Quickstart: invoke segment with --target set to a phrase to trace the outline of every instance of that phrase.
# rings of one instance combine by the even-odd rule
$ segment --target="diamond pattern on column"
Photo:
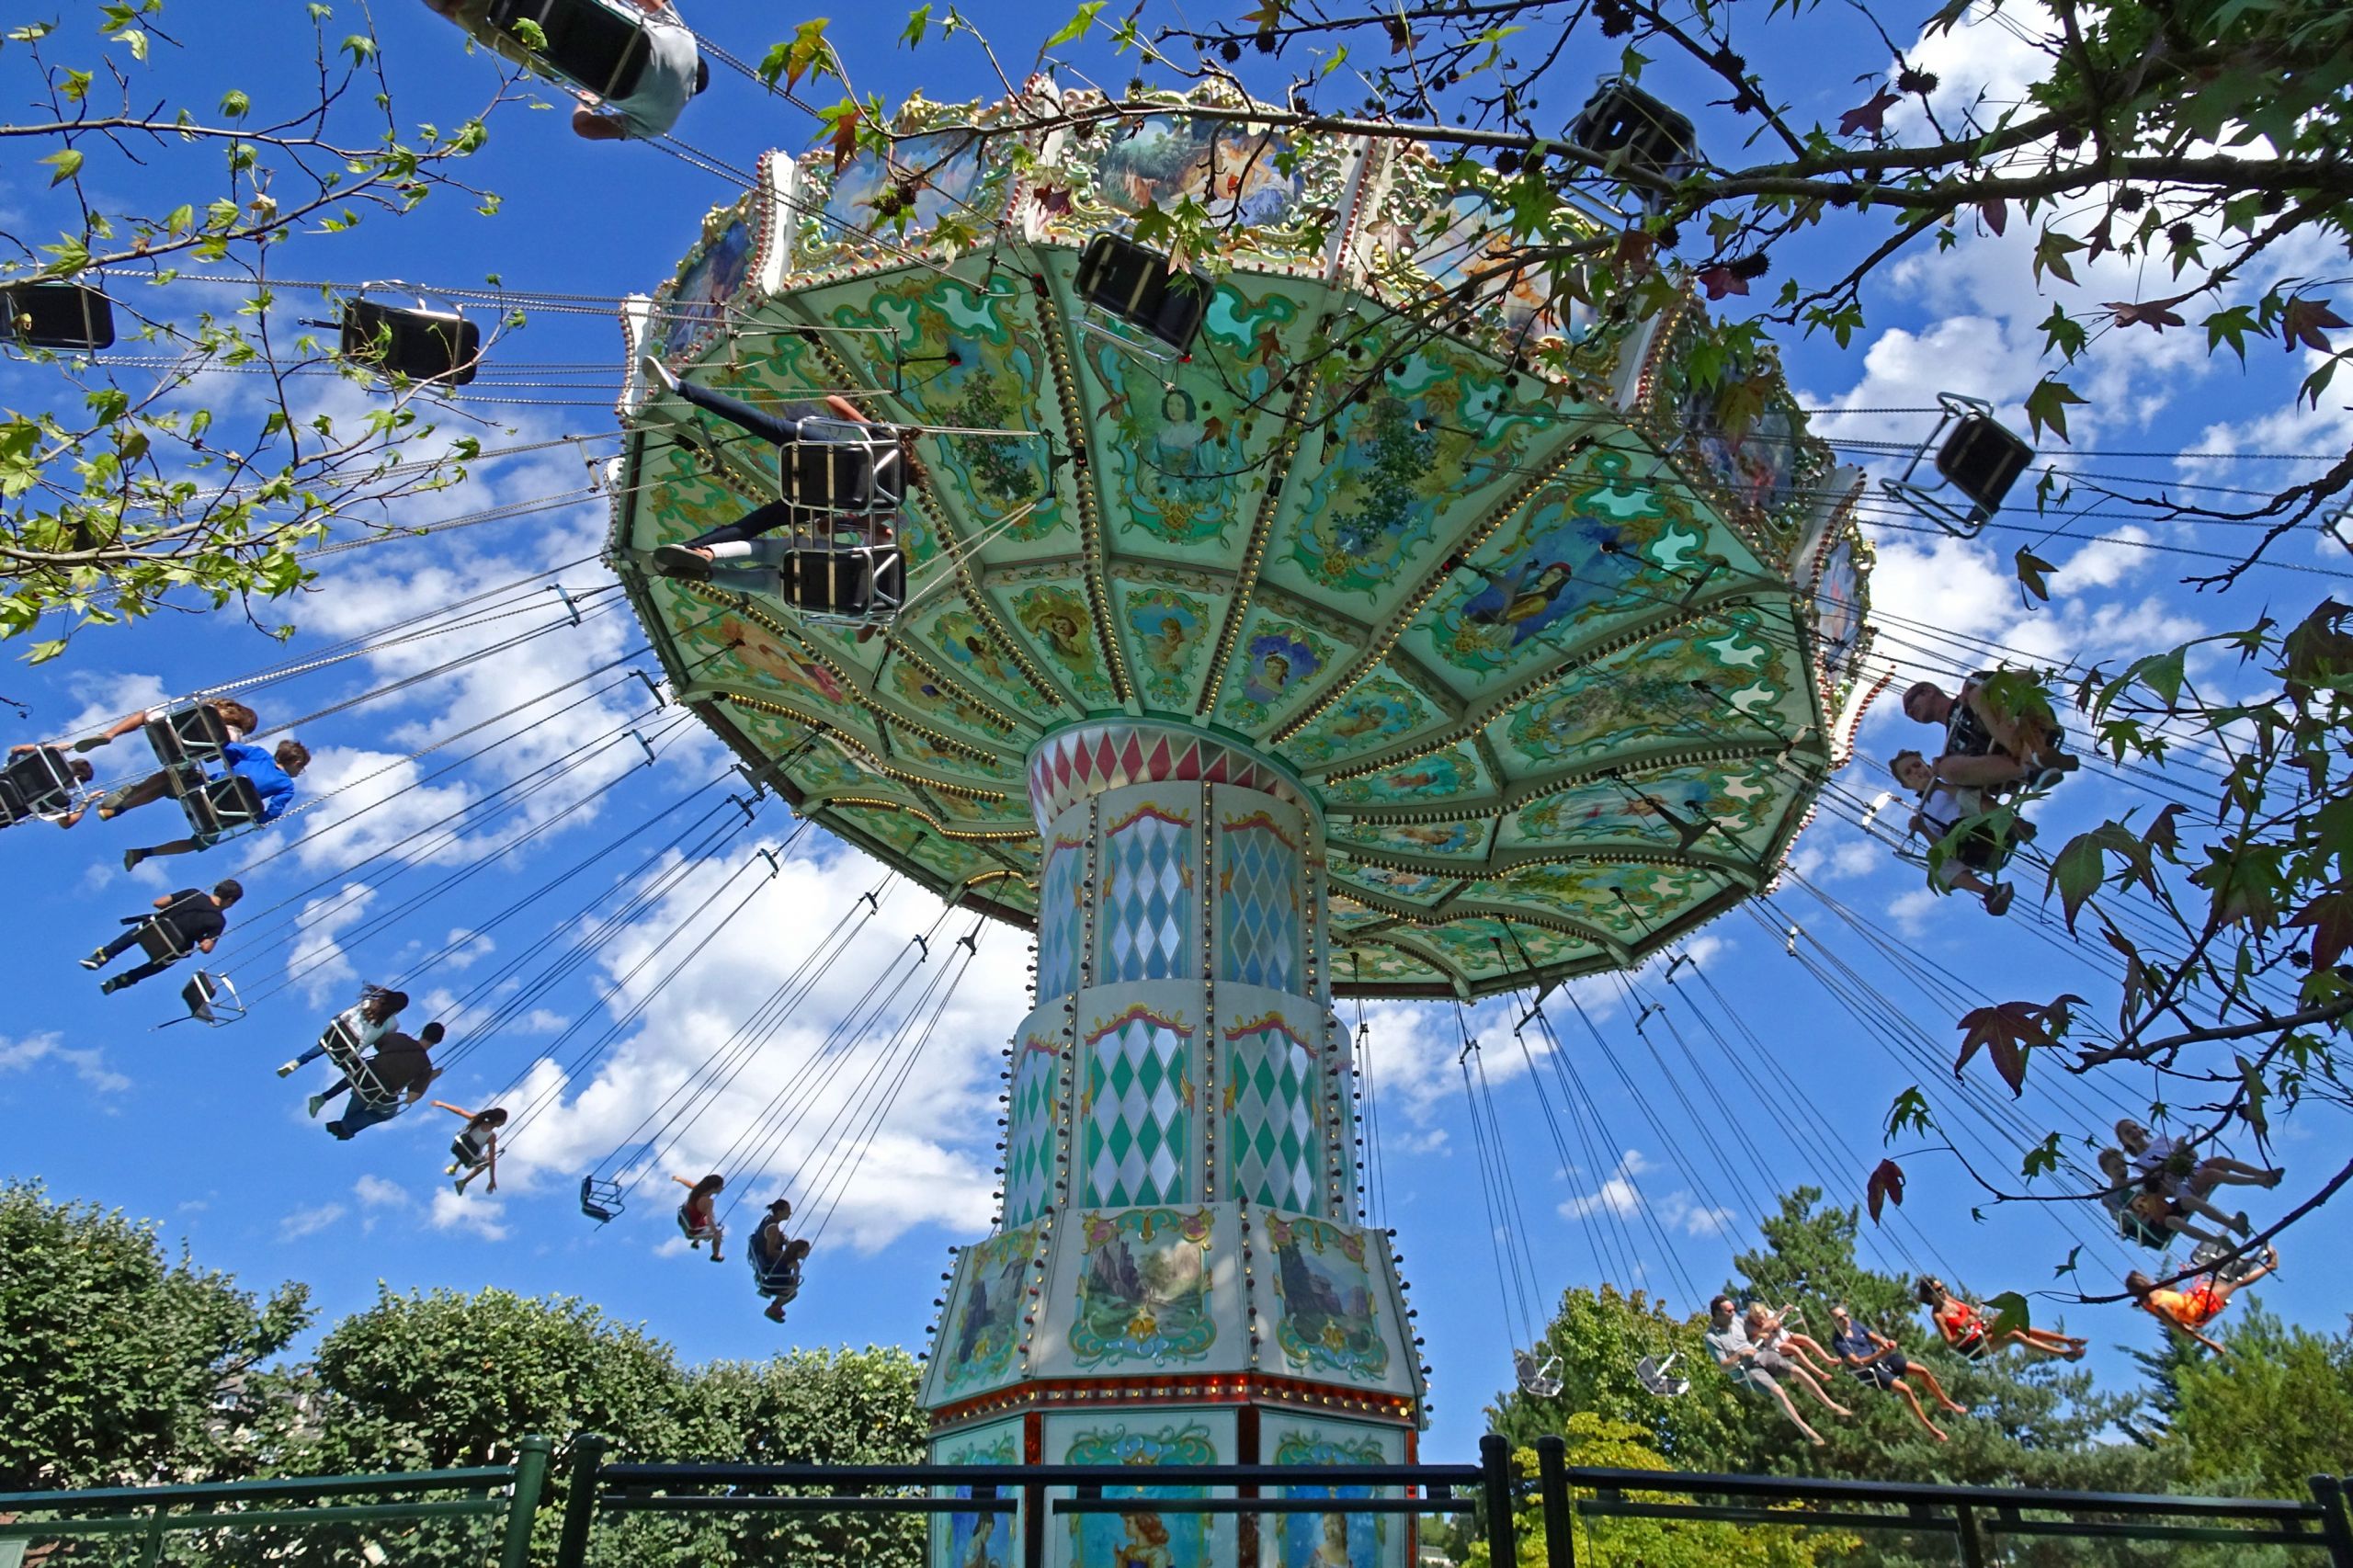
[[[1148,805],[1106,833],[1099,923],[1101,937],[1097,984],[1190,976],[1197,969],[1190,862],[1195,840],[1190,822],[1182,814]]]
[[[1017,1064],[1010,1108],[1005,1191],[1005,1228],[1027,1225],[1051,1204],[1055,1142],[1054,1102],[1060,1063],[1059,1040],[1034,1035],[1022,1041]]]
[[[1296,993],[1302,990],[1302,919],[1297,901],[1302,876],[1298,855],[1271,824],[1256,817],[1225,823],[1219,847],[1221,978]]]
[[[1279,1018],[1271,1017],[1227,1032],[1232,1110],[1226,1119],[1232,1187],[1228,1196],[1291,1211],[1316,1213],[1314,1077],[1313,1059]]]
[[[1192,1085],[1187,1067],[1191,1029],[1138,1006],[1089,1036],[1085,1203],[1107,1208],[1194,1200],[1188,1179]]]
[[[1040,888],[1038,995],[1040,999],[1069,994],[1079,986],[1083,915],[1085,846],[1082,840],[1059,838],[1051,842]]]

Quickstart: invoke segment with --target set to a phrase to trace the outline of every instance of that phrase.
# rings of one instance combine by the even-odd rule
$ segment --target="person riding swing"
[[[764,1315],[777,1324],[784,1322],[786,1306],[797,1297],[801,1282],[801,1267],[813,1245],[807,1238],[786,1240],[783,1228],[792,1210],[790,1201],[781,1198],[772,1200],[762,1224],[753,1236],[747,1252],[758,1293],[769,1301]]]
[[[716,1211],[715,1199],[724,1188],[724,1176],[715,1172],[691,1183],[686,1177],[673,1176],[673,1180],[689,1188],[688,1195],[676,1210],[677,1224],[692,1248],[699,1250],[706,1239],[711,1244],[710,1261],[722,1262],[723,1229]]]
[[[449,1103],[435,1100],[432,1105],[464,1119],[465,1125],[450,1145],[451,1163],[445,1166],[445,1175],[455,1176],[454,1190],[461,1196],[476,1176],[487,1175],[486,1193],[497,1192],[498,1131],[509,1120],[508,1111],[495,1106],[480,1112],[472,1112]]]

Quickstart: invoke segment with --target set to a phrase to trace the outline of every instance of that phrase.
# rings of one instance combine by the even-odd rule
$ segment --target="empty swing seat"
[[[340,324],[342,355],[348,359],[413,381],[463,386],[474,381],[480,352],[480,329],[458,312],[389,306],[364,300],[352,300],[346,304]]]
[[[178,768],[218,761],[232,738],[226,722],[211,705],[200,702],[169,710],[149,719],[142,729],[160,764],[166,768]]]
[[[583,1176],[580,1192],[580,1208],[584,1215],[600,1223],[608,1222],[625,1210],[620,1182],[600,1180],[593,1176]]]
[[[102,292],[68,282],[19,282],[0,290],[0,314],[6,315],[7,329],[21,347],[97,352],[111,347],[115,340],[111,302]]]
[[[1570,129],[1569,141],[1580,150],[1657,178],[1672,180],[1682,178],[1695,167],[1699,150],[1692,121],[1649,93],[1615,77],[1604,83],[1586,103]],[[1645,190],[1639,199],[1647,210],[1665,205],[1661,194]]]
[[[1558,1357],[1549,1358],[1540,1364],[1532,1352],[1515,1351],[1513,1358],[1518,1384],[1520,1390],[1532,1397],[1548,1399],[1557,1397],[1562,1391],[1563,1382],[1558,1374]]]
[[[1101,233],[1091,239],[1081,257],[1075,281],[1076,291],[1087,304],[1138,328],[1181,353],[1187,350],[1202,324],[1213,290],[1208,278],[1197,272],[1171,270],[1169,256],[1120,235]]]
[[[2024,440],[1992,419],[1988,414],[1973,410],[1959,419],[1934,460],[1937,472],[1970,500],[1974,508],[1987,517],[1998,509],[2010,488],[2031,462],[2034,449]]]
[[[78,784],[61,748],[42,746],[9,759],[0,773],[0,826],[72,809]]]
[[[256,785],[243,775],[232,773],[188,789],[179,795],[184,814],[193,834],[200,839],[215,839],[260,823],[266,805]],[[175,776],[175,784],[181,782],[181,776]]]
[[[545,47],[530,51],[550,71],[604,100],[628,97],[635,91],[651,51],[642,24],[601,0],[492,0],[486,10],[487,24],[502,35],[514,36],[516,21],[534,23],[545,36]]]
[[[1660,1397],[1675,1397],[1688,1392],[1689,1382],[1687,1378],[1672,1375],[1672,1367],[1677,1357],[1671,1354],[1663,1360],[1654,1357],[1644,1357],[1638,1361],[1635,1370],[1636,1380],[1648,1392]]]
[[[904,453],[894,434],[877,434],[878,427],[842,420],[810,418],[800,422],[803,438],[785,445],[779,450],[780,496],[793,507],[826,515],[881,516],[898,509],[904,491]]]
[[[181,996],[192,1018],[214,1026],[233,1022],[244,1016],[245,1008],[228,975],[224,973],[198,971],[182,988]]]

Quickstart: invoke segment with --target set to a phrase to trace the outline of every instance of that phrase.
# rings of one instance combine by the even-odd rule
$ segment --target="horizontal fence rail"
[[[610,1462],[608,1439],[585,1434],[571,1443],[561,1515],[532,1552],[533,1523],[551,1502],[551,1444],[525,1437],[511,1465],[379,1474],[0,1494],[0,1565],[111,1551],[106,1561],[156,1565],[426,1561],[374,1550],[375,1536],[482,1520],[483,1540],[459,1556],[490,1568],[589,1568],[598,1525],[628,1532],[631,1520],[741,1518],[748,1529],[818,1514],[881,1522],[968,1516],[1010,1520],[1022,1568],[1086,1568],[1077,1527],[1089,1517],[1145,1514],[1241,1519],[1235,1564],[1273,1562],[1250,1521],[1313,1514],[1392,1517],[1471,1516],[1493,1563],[1518,1564],[1522,1527],[1540,1519],[1546,1568],[1572,1568],[1595,1555],[1595,1527],[1623,1518],[1921,1537],[1963,1568],[1990,1568],[2055,1541],[2171,1549],[2190,1545],[2287,1549],[2290,1564],[2353,1568],[2353,1520],[2341,1478],[2313,1477],[2309,1500],[2241,1499],[1570,1467],[1561,1437],[1539,1438],[1532,1472],[1500,1437],[1483,1437],[1478,1465],[857,1465]],[[608,1536],[605,1568],[686,1568],[693,1555],[651,1555],[643,1540],[617,1556]],[[1068,1525],[1055,1552],[1055,1520]]]

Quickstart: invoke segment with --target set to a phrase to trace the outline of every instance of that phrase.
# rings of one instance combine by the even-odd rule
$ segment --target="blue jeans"
[[[346,1108],[339,1119],[326,1123],[326,1130],[339,1140],[348,1140],[364,1129],[394,1119],[402,1108],[398,1106],[380,1109],[356,1098]]]

